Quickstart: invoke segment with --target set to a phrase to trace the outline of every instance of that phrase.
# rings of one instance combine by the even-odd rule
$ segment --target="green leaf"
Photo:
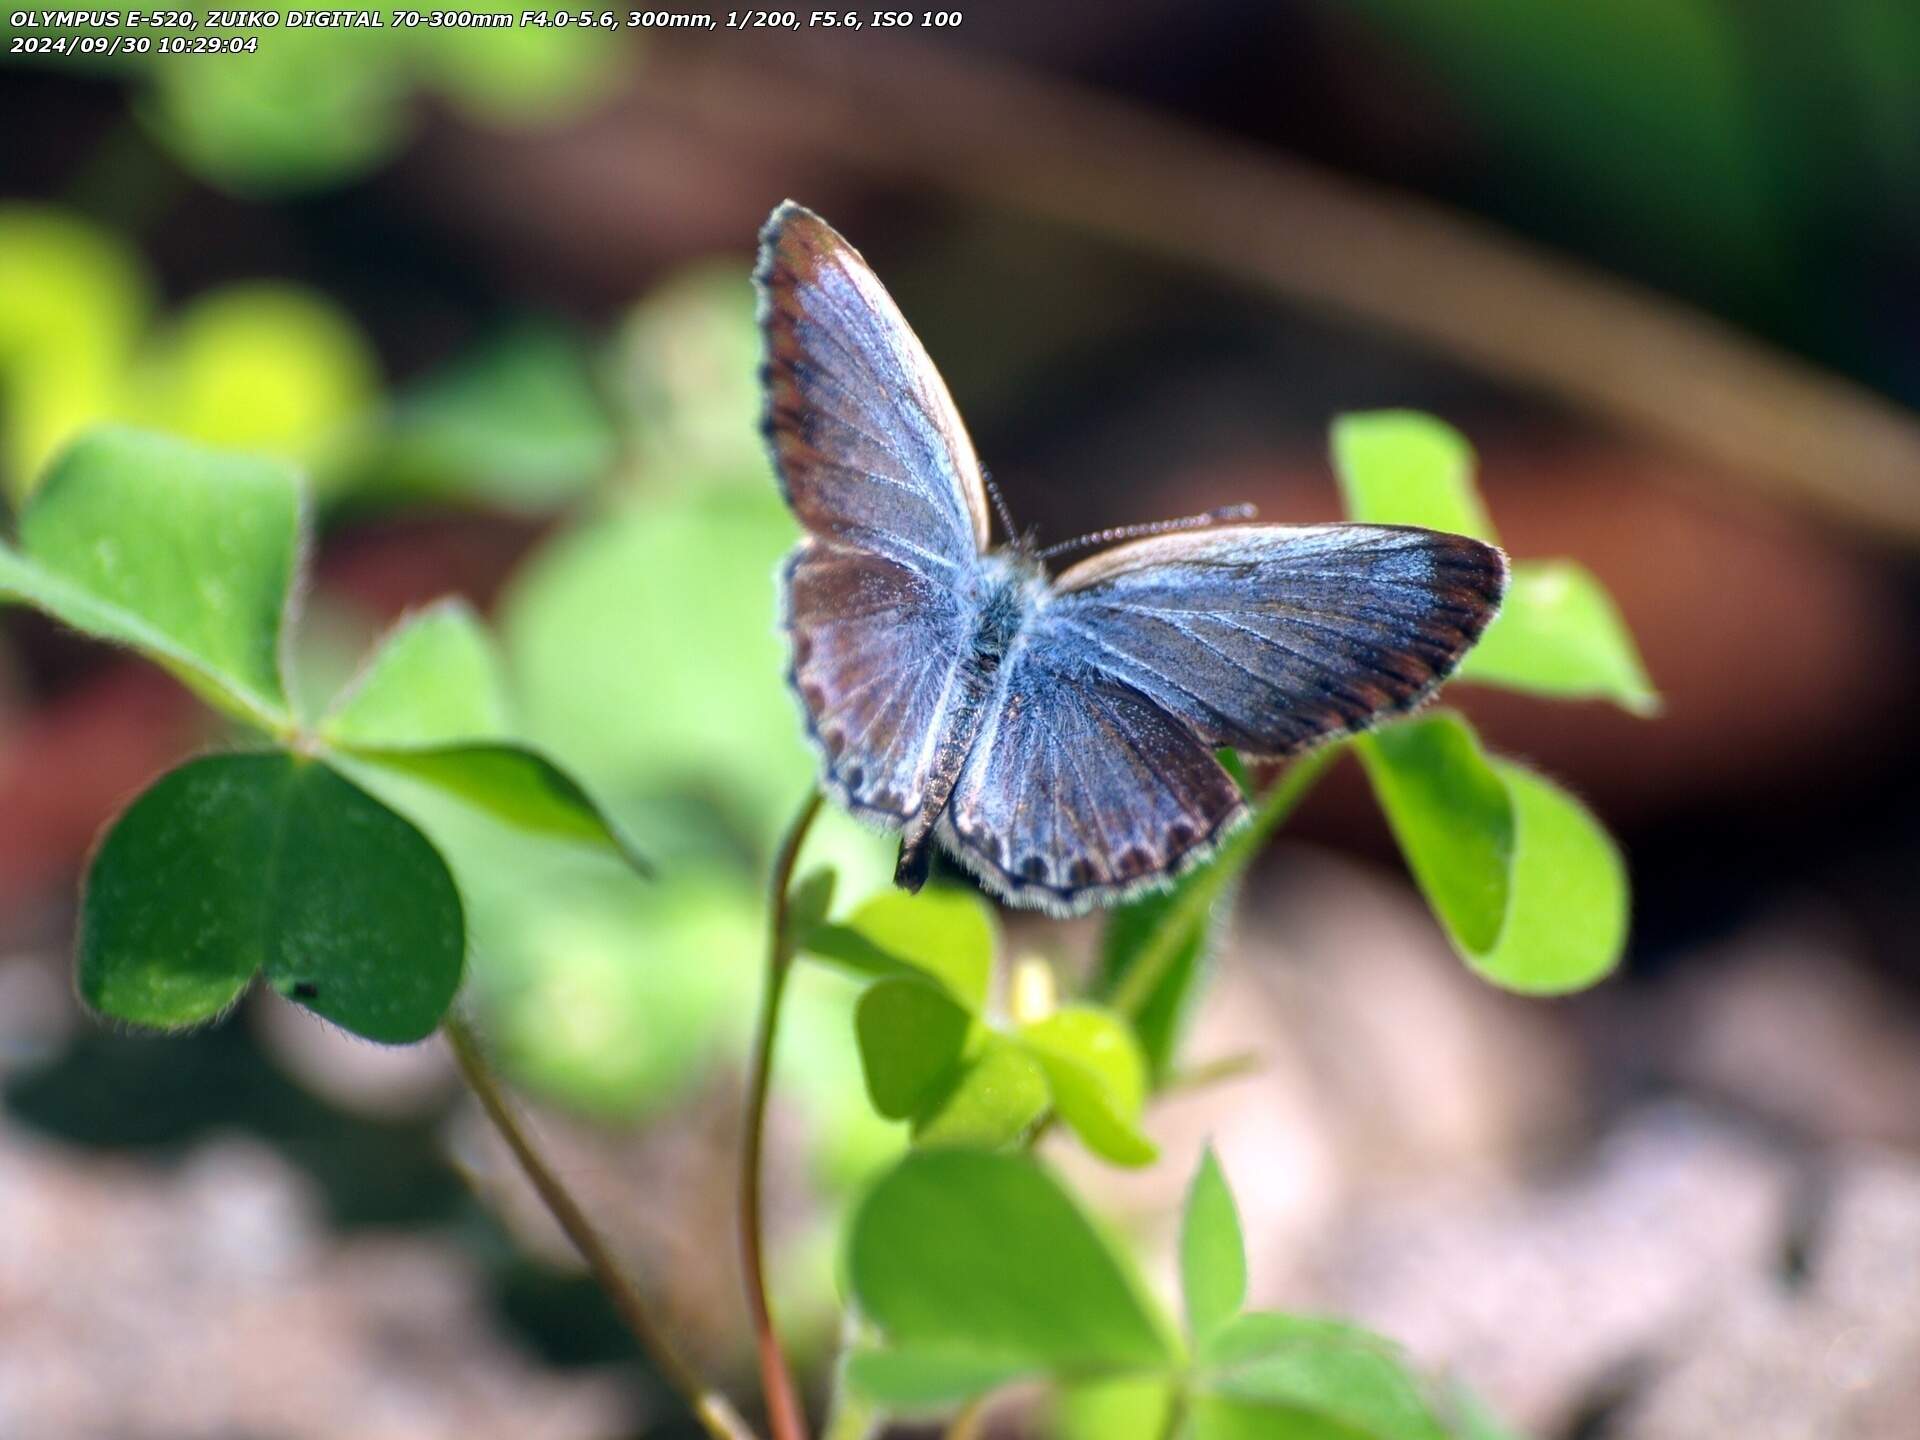
[[[282,28],[262,37],[256,53],[168,57],[153,67],[154,84],[140,108],[148,124],[187,166],[214,184],[245,196],[281,194],[343,181],[372,168],[397,146],[407,127],[405,78],[384,38],[374,32]]]
[[[0,401],[4,401],[4,489],[16,500],[24,499],[49,458],[83,426],[109,413],[151,304],[150,281],[137,255],[120,237],[56,208],[25,204],[0,204],[0,373]]]
[[[989,1359],[967,1351],[950,1352],[924,1347],[855,1350],[848,1359],[847,1380],[858,1394],[889,1412],[907,1416],[935,1412],[1001,1387],[1022,1375],[1027,1367],[1013,1361]]]
[[[1457,678],[1553,697],[1610,699],[1637,715],[1656,714],[1661,706],[1631,635],[1604,587],[1583,567],[1571,561],[1516,562],[1503,609],[1461,665]]]
[[[1157,1148],[1137,1129],[1147,1087],[1145,1062],[1127,1024],[1110,1012],[1090,1005],[1067,1006],[1041,1021],[1021,1027],[1019,1035],[1044,1070],[1055,1108],[1062,1121],[1095,1153],[1115,1163],[1132,1166],[1146,1165],[1158,1156]]]
[[[274,282],[228,286],[186,305],[146,352],[132,377],[128,417],[147,426],[223,448],[248,450],[316,466],[336,456],[359,424],[369,418],[378,396],[379,370],[367,339],[347,315],[320,295],[299,287]]]
[[[403,619],[381,640],[361,674],[335,701],[320,727],[324,739],[345,746],[406,747],[506,737],[511,730],[499,659],[481,620],[464,601],[446,599]]]
[[[1168,1434],[1169,1411],[1174,1399],[1174,1388],[1167,1379],[1156,1376],[1127,1376],[1061,1385],[1056,1398],[1053,1432],[1062,1440],[1163,1440]]]
[[[251,724],[280,733],[292,726],[280,662],[284,618],[301,540],[301,508],[295,480],[287,469],[269,461],[213,451],[162,436],[110,426],[89,431],[62,454],[21,517],[18,552],[0,545],[0,599],[25,600],[89,635],[131,646],[165,666],[210,701]]]
[[[390,1043],[413,1042],[434,1032],[459,986],[465,947],[462,908],[451,877],[437,852],[413,826],[320,762],[276,753],[213,756],[190,762],[157,781],[114,823],[93,862],[84,898],[79,949],[79,989],[87,1004],[120,1020],[173,1029],[209,1019],[234,1002],[257,970],[280,992],[365,1038]]]
[[[1202,1355],[1201,1396],[1194,1411],[1195,1440],[1294,1440],[1444,1440],[1444,1433],[1426,1402],[1421,1383],[1408,1372],[1396,1347],[1374,1335],[1344,1324],[1269,1313],[1243,1314],[1218,1333]]]
[[[1412,411],[1381,411],[1340,416],[1333,424],[1332,442],[1335,464],[1348,516],[1356,522],[1420,526],[1494,542],[1496,538],[1474,482],[1474,454],[1456,430],[1429,416]]]
[[[861,1313],[884,1333],[891,1351],[941,1356],[950,1375],[971,1365],[975,1390],[1023,1373],[1091,1375],[1168,1370],[1176,1359],[1165,1325],[1128,1267],[1048,1172],[1027,1157],[958,1150],[923,1150],[910,1154],[877,1183],[857,1210],[851,1232],[847,1273]]]
[[[813,868],[792,887],[789,897],[789,923],[793,934],[798,937],[805,937],[824,922],[831,909],[838,881],[838,872],[830,865]]]
[[[1099,967],[1092,994],[1110,1000],[1123,977],[1165,927],[1178,927],[1172,938],[1173,951],[1159,979],[1135,1012],[1133,1024],[1153,1085],[1161,1084],[1173,1069],[1186,1028],[1207,979],[1215,936],[1214,917],[1231,913],[1234,872],[1225,876],[1212,872],[1220,859],[1182,875],[1170,889],[1149,892],[1110,911],[1102,934]]]
[[[942,988],[918,978],[888,978],[869,987],[858,1002],[855,1023],[868,1090],[876,1110],[885,1118],[902,1121],[920,1115],[954,1076],[973,1024],[971,1016]]]
[[[1235,1202],[1211,1146],[1204,1153],[1188,1192],[1180,1239],[1180,1266],[1189,1332],[1197,1346],[1203,1346],[1240,1312],[1246,1296],[1247,1270],[1242,1234]]]
[[[1628,907],[1625,867],[1607,834],[1579,803],[1546,780],[1510,762],[1487,757],[1463,718],[1440,712],[1363,737],[1356,746],[1409,867],[1460,955],[1483,977],[1508,989],[1537,994],[1565,993],[1592,985],[1616,965],[1625,945]]]
[[[345,748],[344,753],[361,762],[432,785],[470,805],[531,834],[592,846],[616,855],[641,875],[652,874],[652,867],[591,796],[553,761],[526,746],[507,741],[410,748],[394,748],[359,745]]]
[[[891,889],[868,900],[842,925],[817,926],[805,940],[809,953],[866,975],[928,975],[947,989],[969,1012],[977,1014],[986,1006],[997,936],[991,912],[977,894],[957,889],[930,888],[915,895]]]
[[[914,1139],[922,1147],[954,1146],[990,1151],[1023,1140],[1053,1102],[1047,1078],[1036,1059],[1020,1044],[989,1030],[953,1085],[939,1097],[934,1109],[915,1120]]]
[[[430,785],[526,832],[607,849],[644,875],[651,867],[585,790],[549,758],[524,745],[502,738],[510,728],[499,662],[483,624],[463,602],[446,600],[401,622],[383,640],[360,678],[342,695],[321,725],[322,736],[357,761]]]
[[[522,509],[546,509],[579,495],[607,472],[616,458],[617,438],[577,338],[556,327],[527,324],[498,335],[420,385],[401,401],[392,420],[386,464],[392,479],[402,490],[439,496],[475,497]]]

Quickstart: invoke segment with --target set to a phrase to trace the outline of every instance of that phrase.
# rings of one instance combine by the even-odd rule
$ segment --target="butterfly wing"
[[[850,810],[894,828],[921,812],[972,630],[973,581],[988,534],[986,500],[973,448],[945,386],[917,337],[857,251],[818,217],[790,203],[776,211],[764,229],[756,275],[765,343],[766,433],[784,496],[809,534],[782,568],[783,626],[791,647],[790,683],[801,701],[808,731],[822,755],[826,783]]]
[[[937,832],[948,850],[1004,899],[1061,913],[1076,913],[1155,881],[1205,854],[1221,833],[1245,813],[1239,789],[1192,729],[1136,687],[1090,663],[1068,633],[1042,632],[1007,662],[997,698],[968,757]]]
[[[950,850],[1011,901],[1071,912],[1118,897],[1199,859],[1242,811],[1237,790],[1211,753],[1226,744],[1259,756],[1283,756],[1415,707],[1445,678],[1495,614],[1506,583],[1506,561],[1497,549],[1460,536],[1393,527],[1338,525],[1317,527],[1241,526],[1152,537],[1098,555],[1062,574],[1004,671],[999,699],[961,774],[940,832]]]
[[[1149,538],[1096,555],[1061,574],[1044,617],[1055,644],[1079,647],[1090,664],[1135,685],[1214,745],[1230,745],[1254,756],[1281,757],[1417,707],[1449,675],[1497,612],[1508,580],[1505,557],[1497,548],[1466,537],[1407,527],[1338,524],[1319,526],[1234,526]]]
[[[942,379],[901,313],[859,253],[819,217],[789,202],[776,210],[763,231],[756,273],[765,343],[765,427],[784,495],[802,524],[821,540],[879,553],[930,575],[962,573],[976,565],[989,537],[987,501],[974,449]]]

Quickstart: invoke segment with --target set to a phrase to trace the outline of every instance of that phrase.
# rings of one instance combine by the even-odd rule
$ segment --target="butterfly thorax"
[[[921,810],[905,825],[896,881],[915,890],[926,876],[929,838],[953,790],[974,743],[1003,666],[1050,591],[1043,564],[1022,550],[1007,547],[982,557],[972,583],[973,621],[969,652],[956,671],[929,772]]]
[[[982,558],[978,574],[979,598],[972,645],[973,653],[990,674],[1009,653],[1023,628],[1046,598],[1049,580],[1041,563],[1020,550],[1006,547]]]

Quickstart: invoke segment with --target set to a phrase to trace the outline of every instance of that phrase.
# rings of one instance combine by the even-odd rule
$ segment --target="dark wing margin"
[[[783,626],[790,644],[789,682],[800,701],[808,734],[820,754],[824,783],[841,803],[861,818],[888,828],[901,828],[921,809],[965,644],[964,615],[953,590],[886,556],[805,540],[787,559],[782,570]]]
[[[1211,854],[1220,837],[1246,813],[1237,785],[1190,728],[1135,687],[1082,663],[1068,646],[1023,648],[1005,669],[998,703],[973,746],[937,832],[944,846],[990,889],[1010,902],[1062,914],[1077,913],[1159,884]]]
[[[1086,663],[1136,687],[1179,718],[1209,745],[1229,745],[1257,757],[1285,757],[1330,738],[1359,731],[1418,707],[1450,675],[1499,610],[1509,573],[1500,550],[1467,537],[1407,527],[1336,524],[1320,526],[1237,526],[1152,537],[1093,556],[1060,576],[1030,643],[1080,653]]]
[[[987,501],[974,449],[942,378],[889,295],[858,252],[818,216],[788,201],[775,211],[763,230],[755,274],[765,348],[765,432],[785,498],[803,525],[819,539],[882,554],[929,573],[964,570],[985,550],[989,537]]]

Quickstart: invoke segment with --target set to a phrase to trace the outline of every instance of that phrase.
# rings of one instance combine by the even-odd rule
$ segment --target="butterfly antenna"
[[[1010,542],[1017,542],[1018,538],[1009,509],[1002,495],[990,474],[983,469],[980,474],[984,487],[1001,522],[1006,536]]]
[[[1039,552],[1037,558],[1046,559],[1076,550],[1105,545],[1124,540],[1200,528],[1228,521],[1252,520],[1257,516],[1256,507],[1250,504],[1238,504],[1183,518],[1112,528],[1095,532],[1051,546]]]

